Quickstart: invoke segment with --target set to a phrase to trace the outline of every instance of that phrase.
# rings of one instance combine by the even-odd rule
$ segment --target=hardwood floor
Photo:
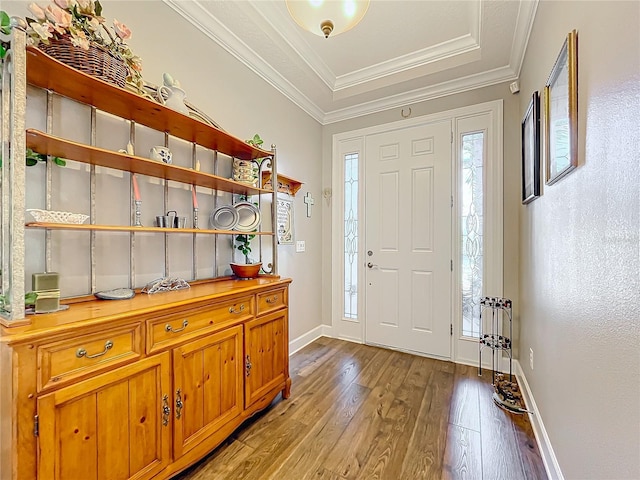
[[[323,337],[291,356],[292,396],[284,402],[279,398],[265,411],[246,422],[232,436],[200,463],[179,475],[173,480],[238,479],[279,479],[290,480],[313,479],[340,480],[363,479],[397,480],[432,479],[463,479],[510,480],[547,478],[528,417],[505,412],[493,403],[490,371],[478,378],[476,368]]]

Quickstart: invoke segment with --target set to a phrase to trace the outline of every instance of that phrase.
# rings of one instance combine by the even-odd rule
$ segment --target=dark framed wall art
[[[522,156],[522,203],[526,204],[532,201],[540,195],[540,103],[539,94],[536,90],[533,94],[521,124]]]

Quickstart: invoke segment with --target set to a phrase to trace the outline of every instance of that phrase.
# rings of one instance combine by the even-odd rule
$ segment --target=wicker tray
[[[57,60],[70,66],[82,72],[110,83],[123,87],[125,86],[128,70],[126,65],[122,59],[118,58],[101,45],[91,44],[88,51],[78,47],[74,46],[68,36],[64,36],[58,39],[52,38],[49,45],[41,43],[37,46],[44,52]]]

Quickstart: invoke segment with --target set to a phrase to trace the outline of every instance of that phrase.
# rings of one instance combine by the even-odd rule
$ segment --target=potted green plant
[[[255,234],[248,232],[235,235],[233,238],[233,246],[244,255],[245,263],[230,263],[231,269],[237,277],[243,279],[254,278],[258,275],[262,265],[262,262],[254,262],[251,258],[251,242],[256,236]],[[240,196],[240,201],[248,201],[248,196]]]

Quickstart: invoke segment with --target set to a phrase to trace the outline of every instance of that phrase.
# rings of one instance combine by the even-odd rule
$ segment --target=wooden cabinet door
[[[173,350],[175,414],[174,425],[174,459],[178,458],[210,435],[229,421],[239,416],[242,410],[243,394],[242,387],[243,373],[242,350],[242,326],[238,325],[183,345]]]
[[[247,408],[265,394],[281,385],[284,386],[287,375],[288,365],[288,351],[287,310],[285,309],[259,317],[245,324],[245,408]]]
[[[171,431],[168,423],[170,415],[162,408],[170,405],[170,356],[166,353],[142,360],[45,395],[38,399],[39,432],[38,447],[38,479],[68,480],[72,479],[95,480],[147,479],[159,472],[170,462]]]

